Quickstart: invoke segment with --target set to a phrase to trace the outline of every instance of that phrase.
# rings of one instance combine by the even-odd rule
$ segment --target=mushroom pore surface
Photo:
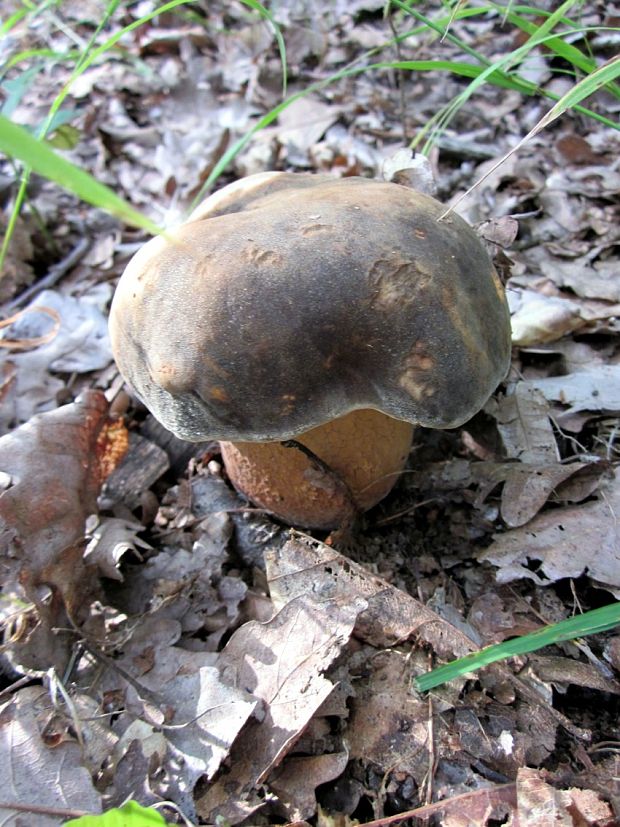
[[[362,511],[387,494],[406,460],[413,423],[436,428],[456,427],[480,409],[507,371],[510,353],[510,324],[504,292],[489,257],[473,230],[455,214],[439,222],[444,207],[432,198],[400,185],[359,178],[335,179],[329,176],[286,173],[262,173],[234,183],[208,198],[184,225],[148,242],[131,261],[120,281],[111,310],[110,327],[113,350],[120,371],[159,421],[180,438],[197,441],[220,438],[228,472],[236,487],[262,506],[292,523],[323,528],[338,525],[353,502]],[[297,438],[344,481],[345,489],[297,448],[285,448],[277,442]]]

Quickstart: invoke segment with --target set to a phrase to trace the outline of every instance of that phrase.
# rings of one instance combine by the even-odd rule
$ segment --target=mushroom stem
[[[368,510],[386,496],[394,485],[407,460],[413,433],[413,425],[374,410],[365,409],[354,411],[296,437],[294,441],[306,447],[308,452],[276,442],[265,443],[247,442],[220,442],[222,455],[230,480],[237,489],[252,501],[290,524],[321,529],[338,528],[351,514],[352,506],[359,511]],[[312,454],[322,462],[313,462]]]

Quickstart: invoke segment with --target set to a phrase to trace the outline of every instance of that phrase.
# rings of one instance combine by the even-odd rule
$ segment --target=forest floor
[[[620,132],[580,113],[569,112],[520,148],[455,208],[485,238],[505,277],[515,346],[510,374],[481,412],[458,430],[417,430],[408,468],[390,495],[362,518],[349,539],[293,530],[243,501],[229,485],[215,444],[182,443],[167,433],[125,387],[112,359],[106,320],[115,284],[145,236],[36,175],[31,178],[0,281],[3,318],[25,310],[0,338],[0,570],[5,641],[0,687],[2,824],[58,825],[70,814],[102,812],[131,798],[145,806],[158,805],[169,824],[390,824],[401,813],[411,825],[611,825],[620,822],[620,635],[612,631],[507,660],[422,694],[412,680],[437,664],[611,602],[620,597],[620,294]],[[273,28],[249,3],[197,3],[167,12],[130,32],[73,81],[55,137],[59,150],[159,224],[171,224],[186,212],[224,153],[282,99],[282,67]],[[211,189],[264,169],[375,177],[469,81],[450,72],[367,67],[373,63],[413,60],[464,61],[462,44],[494,60],[525,42],[523,33],[496,11],[454,20],[445,39],[424,28],[392,45],[384,45],[418,23],[377,0],[313,3],[278,0],[269,5],[287,43],[288,99],[345,68],[366,68],[302,94],[246,143]],[[484,84],[458,112],[428,154],[437,198],[449,205],[534,127],[552,103],[541,96]],[[84,48],[103,15],[97,0],[69,0],[23,20],[3,35],[7,55],[47,49],[3,74],[4,114],[35,130],[71,72],[66,51]],[[532,83],[561,95],[574,83],[567,62],[538,47],[518,70]],[[570,41],[603,62],[613,54],[618,37],[594,30]],[[97,43],[156,7],[148,1],[119,5]],[[582,26],[617,25],[620,11],[606,3],[578,6]],[[19,181],[16,166],[4,158],[0,168],[5,227]],[[617,117],[618,99],[603,91],[586,102],[596,113]]]

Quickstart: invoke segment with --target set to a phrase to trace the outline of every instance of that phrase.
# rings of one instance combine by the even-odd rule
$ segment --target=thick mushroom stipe
[[[394,485],[406,463],[412,441],[413,425],[372,410],[361,410],[353,412],[306,432],[297,440],[324,463],[324,468],[295,446],[286,447],[280,443],[221,442],[222,455],[229,477],[237,489],[258,505],[291,524],[320,529],[328,529],[340,525],[348,514],[365,511],[381,501]]]
[[[507,371],[510,352],[510,323],[503,290],[490,259],[473,230],[455,214],[440,222],[444,207],[432,198],[398,185],[360,178],[335,179],[329,176],[285,173],[262,173],[229,185],[206,200],[184,225],[146,244],[130,262],[119,284],[111,311],[110,328],[114,354],[122,374],[157,418],[179,437],[190,440],[220,439],[229,442],[275,442],[292,439],[363,408],[379,411],[394,419],[436,428],[457,427],[480,409]],[[363,463],[369,441],[359,441],[354,463]],[[277,509],[281,517],[307,526],[311,522]],[[236,483],[251,499],[257,498],[248,485]]]

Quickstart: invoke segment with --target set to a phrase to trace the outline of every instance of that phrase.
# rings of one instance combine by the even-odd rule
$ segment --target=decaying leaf
[[[215,652],[189,651],[176,646],[181,634],[181,624],[168,618],[153,615],[144,619],[124,646],[123,656],[110,663],[103,682],[106,692],[122,693],[125,713],[115,729],[121,738],[115,752],[119,761],[137,738],[142,742],[141,752],[149,761],[151,750],[158,751],[159,785],[176,783],[190,797],[199,778],[213,776],[228,753],[240,731],[257,706],[257,699],[243,687],[232,687],[221,678]],[[135,783],[146,784],[147,778],[140,779],[135,767],[132,776]],[[164,738],[154,742],[153,726]],[[149,782],[149,790],[156,784]]]
[[[41,735],[54,710],[48,694],[39,687],[29,687],[16,692],[10,701],[0,707],[0,769],[3,780],[2,801],[25,805],[100,813],[102,809],[101,795],[94,788],[90,774],[83,763],[82,750],[77,740],[64,740],[54,745],[47,743]],[[23,827],[36,823],[38,827],[58,827],[62,820],[58,817],[41,814],[15,813],[2,806],[2,823]]]
[[[0,556],[5,572],[12,571],[12,579],[18,576],[23,584],[34,586],[45,583],[56,587],[70,606],[76,596],[73,591],[83,574],[78,564],[73,571],[60,566],[60,555],[84,539],[86,518],[96,510],[96,498],[102,482],[123,453],[126,445],[126,433],[121,425],[108,420],[108,406],[103,393],[90,391],[73,403],[37,417],[25,425],[0,439],[0,467],[10,480],[0,495]]]
[[[290,821],[300,821],[311,817],[315,814],[317,807],[315,791],[318,786],[339,777],[346,767],[349,757],[347,752],[310,756],[291,757],[270,777],[269,786],[278,797],[278,801]]]
[[[431,731],[436,744],[448,737],[449,722],[444,718],[430,720],[434,713],[428,702],[411,692],[411,661],[404,653],[392,650],[377,652],[367,649],[365,666],[361,679],[356,682],[356,692],[351,704],[351,714],[347,729],[347,740],[352,758],[369,760],[381,767],[398,772],[406,772],[421,786],[429,768],[429,762],[433,747],[430,741]]]
[[[502,491],[500,511],[503,519],[508,526],[515,527],[528,523],[542,508],[551,496],[557,501],[576,501],[586,498],[598,486],[598,479],[605,469],[603,464],[575,462],[563,465],[559,463],[550,466],[519,464],[497,464],[494,469],[478,468],[479,474],[490,471],[494,479],[504,478],[504,486]],[[570,484],[572,478],[587,471],[588,475],[588,483],[579,490],[575,485],[565,490],[564,483]]]
[[[9,395],[4,401],[0,422],[0,431],[5,432],[9,426],[29,421],[34,415],[55,407],[57,395],[65,384],[52,374],[59,371],[83,373],[103,368],[112,361],[106,319],[100,307],[109,297],[109,286],[102,297],[100,290],[91,297],[84,296],[79,299],[50,290],[43,291],[28,307],[30,312],[6,330],[6,337],[13,339],[29,339],[46,336],[55,324],[46,312],[35,312],[39,307],[51,310],[60,321],[58,333],[47,343],[35,349],[20,353],[0,354],[0,361],[13,364],[16,370],[16,380]]]
[[[520,769],[517,778],[517,812],[520,825],[556,825],[570,827],[581,825],[585,827],[612,827],[617,822],[608,803],[603,801],[594,791],[574,789],[563,790],[554,788],[544,780],[544,776],[540,771],[525,767]]]
[[[133,521],[119,518],[106,517],[102,519],[95,518],[87,527],[87,535],[88,543],[84,552],[84,560],[88,565],[96,564],[103,576],[120,581],[123,579],[119,569],[121,560],[127,552],[132,552],[137,559],[142,559],[138,548],[143,550],[151,548],[147,543],[136,535],[143,530],[143,526]]]
[[[586,371],[559,376],[527,381],[528,386],[542,393],[546,399],[568,406],[567,415],[582,411],[595,411],[616,412],[620,411],[620,365],[611,364],[592,367]]]
[[[218,815],[236,824],[265,803],[265,797],[258,794],[260,787],[299,737],[313,715],[332,691],[334,685],[322,675],[348,640],[363,602],[359,600],[343,601],[310,593],[291,600],[267,623],[248,622],[235,633],[219,657],[218,664],[224,681],[262,702],[261,715],[246,725],[243,738],[236,741],[231,751],[229,772],[222,774],[197,803],[198,814],[211,820]]]
[[[511,294],[511,319],[513,344],[524,347],[555,341],[572,332],[584,327],[586,323],[579,303],[570,299],[547,295],[531,290]]]
[[[490,400],[484,410],[495,418],[508,458],[518,459],[525,463],[538,464],[546,464],[559,461],[559,452],[549,417],[551,408],[542,394],[523,382],[518,382],[512,394],[495,399]]]
[[[494,542],[480,554],[480,559],[498,566],[497,579],[501,582],[509,582],[516,579],[529,578],[542,586],[563,578],[576,578],[585,574],[620,596],[620,523],[617,518],[620,511],[620,478],[616,475],[611,482],[601,487],[599,498],[595,501],[543,512],[524,526],[494,536]],[[532,561],[538,561],[538,566],[533,570]]]
[[[276,606],[281,606],[305,594],[314,594],[325,600],[351,601],[362,599],[368,604],[359,615],[355,628],[355,635],[377,647],[390,646],[415,634],[432,646],[439,655],[465,654],[475,648],[474,642],[416,599],[396,588],[321,542],[300,535],[290,540],[280,549],[271,549],[266,555],[266,564],[271,596]]]

